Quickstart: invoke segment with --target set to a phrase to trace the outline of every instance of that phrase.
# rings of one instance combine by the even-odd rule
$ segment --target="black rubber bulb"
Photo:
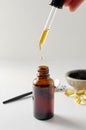
[[[60,9],[63,7],[65,0],[51,0],[53,1],[49,4],[52,6],[56,7]]]

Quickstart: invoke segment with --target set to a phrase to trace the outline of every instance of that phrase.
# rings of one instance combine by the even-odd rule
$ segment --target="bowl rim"
[[[86,80],[84,79],[77,79],[69,76],[69,74],[74,72],[81,71],[86,71],[86,69],[72,69],[74,70],[67,71],[65,75],[67,79],[70,79],[74,81],[83,81],[84,82],[85,81],[86,83]]]

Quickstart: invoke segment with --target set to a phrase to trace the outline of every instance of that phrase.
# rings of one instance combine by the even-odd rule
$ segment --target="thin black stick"
[[[32,90],[31,92],[26,93],[12,98],[7,100],[3,101],[3,104],[6,104],[11,102],[16,101],[24,97],[32,94]]]

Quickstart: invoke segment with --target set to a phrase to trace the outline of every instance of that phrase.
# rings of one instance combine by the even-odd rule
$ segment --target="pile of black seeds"
[[[65,0],[52,0],[52,3],[51,1],[50,5],[61,9],[63,7],[64,3]]]
[[[86,80],[86,70],[77,70],[79,71],[71,72],[69,75],[69,77],[77,79]]]

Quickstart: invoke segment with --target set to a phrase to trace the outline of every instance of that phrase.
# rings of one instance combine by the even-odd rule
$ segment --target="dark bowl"
[[[69,85],[70,85],[76,89],[86,89],[86,70],[85,69],[83,70],[79,69],[81,70],[72,70],[67,72],[66,75],[66,79]]]

